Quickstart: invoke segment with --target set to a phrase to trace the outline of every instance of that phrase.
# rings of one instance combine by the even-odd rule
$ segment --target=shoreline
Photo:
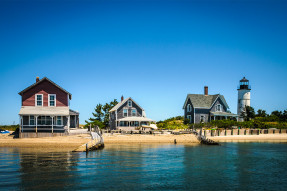
[[[0,135],[0,147],[12,147],[25,148],[60,149],[68,149],[72,150],[77,148],[91,140],[90,135],[86,134],[82,134],[80,135],[74,135],[58,137],[32,138],[20,138],[13,139],[13,136],[5,135]],[[104,134],[103,136],[105,145],[112,144],[170,144],[174,144],[175,138],[177,144],[199,144],[197,139],[193,134],[171,135],[173,134],[161,135],[148,135],[130,134],[126,135],[116,134]],[[208,136],[207,138],[211,139],[217,142],[287,142],[287,134],[262,134],[260,135],[244,135],[222,136],[218,136],[212,137]]]

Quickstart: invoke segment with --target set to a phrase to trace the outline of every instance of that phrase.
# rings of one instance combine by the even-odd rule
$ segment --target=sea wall
[[[230,129],[226,130],[204,130],[203,129],[202,134],[208,137],[219,136],[227,136],[244,135],[252,135],[269,134],[287,134],[287,130],[285,129],[249,129],[235,129],[229,130]],[[200,132],[200,130],[196,130],[199,132]]]

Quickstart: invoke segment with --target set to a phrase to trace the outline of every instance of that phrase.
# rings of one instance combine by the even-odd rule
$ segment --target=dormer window
[[[36,106],[43,106],[43,94],[38,94],[34,95],[36,96],[35,102],[36,100]]]
[[[132,107],[132,101],[130,99],[128,102],[128,107]]]
[[[54,94],[49,94],[49,101],[48,99],[49,106],[56,106],[56,95]]]
[[[191,112],[191,105],[189,103],[187,106],[187,112]]]
[[[221,112],[221,105],[219,104],[215,106],[215,111],[217,112]]]

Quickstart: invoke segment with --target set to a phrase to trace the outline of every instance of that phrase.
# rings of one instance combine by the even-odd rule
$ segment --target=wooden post
[[[21,132],[23,131],[22,120],[22,116],[20,116],[19,130],[19,138],[23,138],[20,136],[22,136]]]
[[[36,116],[36,133],[37,135],[37,130],[38,120],[38,116]]]
[[[52,135],[53,133],[53,124],[54,116],[50,117],[52,118]]]
[[[68,117],[68,133],[70,133],[70,114]]]

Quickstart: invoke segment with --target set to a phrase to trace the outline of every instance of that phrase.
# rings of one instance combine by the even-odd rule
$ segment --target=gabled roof
[[[189,98],[194,108],[203,108],[210,109],[214,104],[219,97],[223,103],[226,107],[226,108],[230,108],[229,107],[223,95],[218,94],[212,95],[194,94],[188,94],[184,104],[183,109],[184,109],[186,104]]]
[[[37,82],[28,87],[17,94],[21,95],[30,89],[43,82],[43,81],[47,81],[51,83],[55,86],[57,87],[69,95],[69,99],[72,99],[72,94],[67,91],[48,78],[46,77],[43,78]]]
[[[143,107],[142,109],[134,100],[130,97],[128,98],[127,98],[120,102],[109,111],[110,112],[116,111],[116,110],[129,100],[133,101],[138,107],[140,107],[140,108],[141,109],[144,111]]]

